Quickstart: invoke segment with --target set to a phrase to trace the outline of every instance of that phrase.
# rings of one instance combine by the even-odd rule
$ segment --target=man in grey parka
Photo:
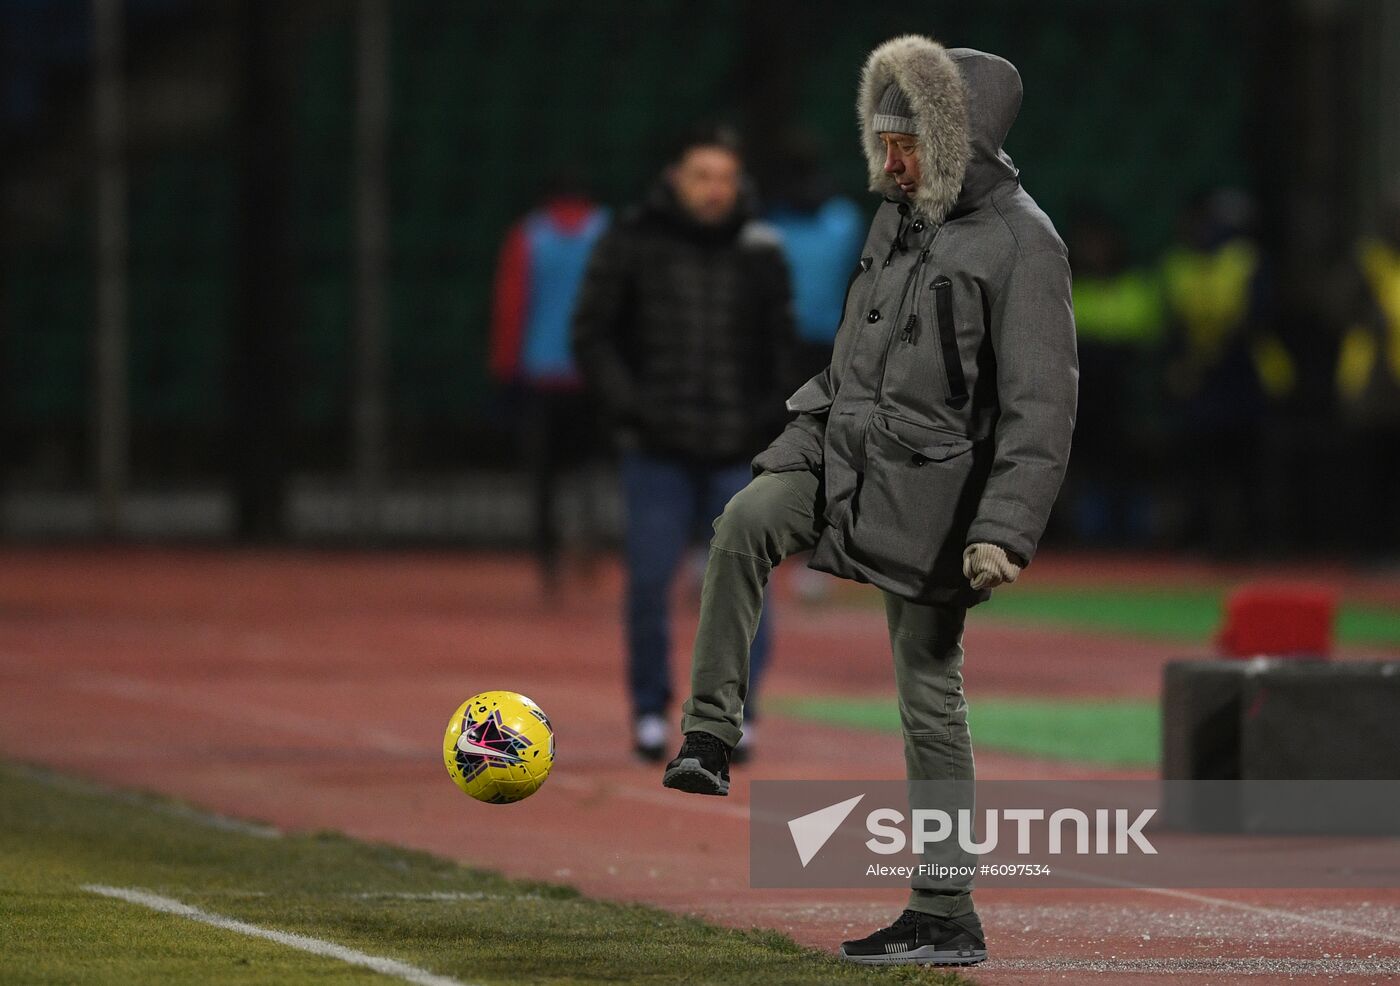
[[[883,196],[850,284],[831,364],[786,402],[795,419],[753,463],[755,477],[715,521],[693,658],[692,695],[684,709],[685,744],[665,772],[666,787],[720,795],[728,791],[728,752],[740,738],[748,653],[769,573],[787,554],[812,548],[812,567],[883,589],[894,659],[909,779],[971,782],[973,762],[962,683],[962,632],[967,607],[987,599],[995,586],[1012,581],[1033,557],[1066,468],[1076,407],[1078,373],[1066,249],[1049,220],[1020,185],[1017,169],[1001,147],[1021,103],[1021,82],[1014,65],[996,56],[909,34],[872,51],[862,71],[857,112],[873,190]],[[967,964],[985,959],[985,945],[968,882],[917,880],[907,909],[892,926],[842,946],[842,956],[856,961]]]

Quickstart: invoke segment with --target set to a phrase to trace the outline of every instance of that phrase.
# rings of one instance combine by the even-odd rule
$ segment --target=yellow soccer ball
[[[443,743],[444,760],[449,774],[460,789],[478,801],[493,804],[513,803],[528,797],[542,786],[552,767],[554,756],[554,734],[548,718],[531,699],[511,691],[487,691],[471,697],[456,710],[448,724]]]

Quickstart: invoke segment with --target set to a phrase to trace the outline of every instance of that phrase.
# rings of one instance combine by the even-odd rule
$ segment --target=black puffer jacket
[[[584,379],[617,430],[621,444],[705,462],[743,461],[761,448],[786,418],[784,400],[792,385],[796,338],[792,320],[788,271],[775,236],[741,209],[724,225],[708,227],[697,224],[680,208],[668,183],[660,181],[642,205],[628,212],[600,239],[590,260],[573,318],[574,353]]]

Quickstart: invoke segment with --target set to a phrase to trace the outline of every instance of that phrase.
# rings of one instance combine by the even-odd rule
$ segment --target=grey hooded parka
[[[905,35],[872,51],[863,71],[857,112],[873,190],[884,196],[852,276],[830,366],[798,389],[786,402],[796,418],[753,463],[755,472],[810,469],[824,475],[823,530],[810,567],[880,587],[914,602],[971,605],[989,598],[989,590],[974,591],[962,573],[962,552],[970,542],[996,543],[1029,564],[1066,471],[1076,408],[1078,373],[1067,252],[1051,222],[1019,184],[1018,171],[1001,147],[1020,106],[1022,91],[1018,71],[1003,58],[969,49],[946,49],[925,37]],[[922,180],[908,202],[883,169],[884,145],[869,123],[884,89],[893,80],[906,92],[918,121]]]

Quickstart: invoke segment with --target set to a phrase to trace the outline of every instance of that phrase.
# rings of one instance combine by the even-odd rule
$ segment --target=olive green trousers
[[[787,555],[814,548],[822,529],[821,478],[810,471],[762,473],[731,499],[714,526],[701,597],[700,618],[693,654],[690,697],[683,707],[682,731],[708,731],[732,747],[740,740],[748,677],[748,655],[761,612],[764,588],[771,572]],[[975,772],[962,683],[964,607],[918,605],[884,592],[903,735],[907,777],[912,781],[972,781]],[[968,881],[916,878],[909,908],[944,917],[960,917],[973,911]],[[924,855],[926,863],[965,864],[968,859],[955,848],[941,843]]]

